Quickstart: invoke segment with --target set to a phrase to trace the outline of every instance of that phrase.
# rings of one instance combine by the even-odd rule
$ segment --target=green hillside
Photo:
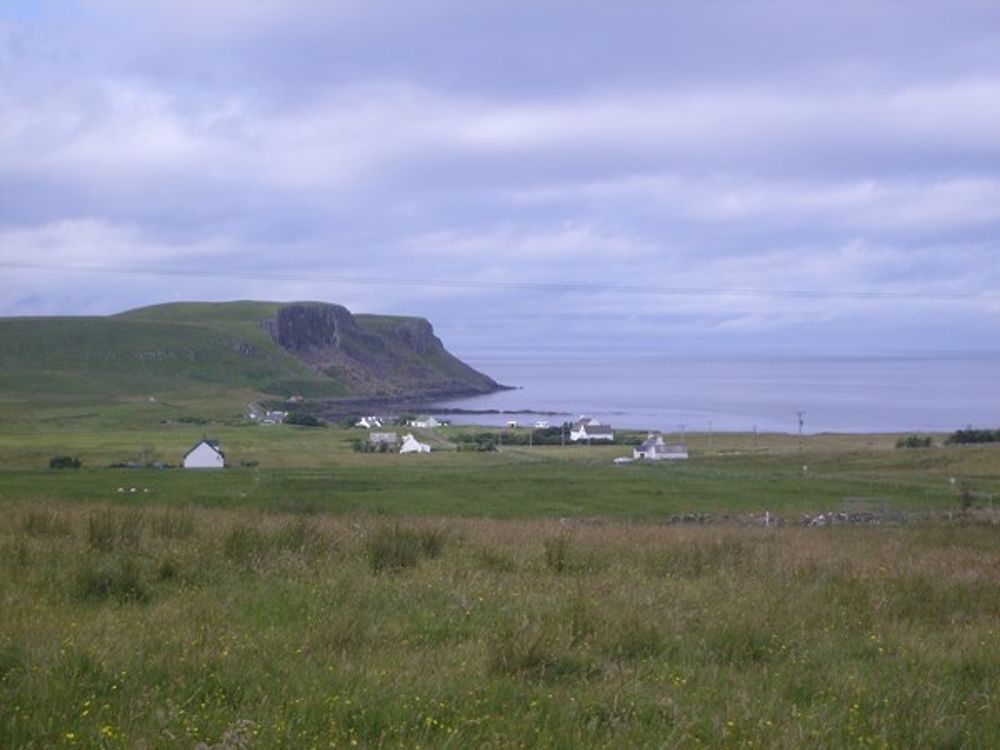
[[[207,398],[215,394],[235,393],[274,397],[298,394],[308,398],[381,397],[484,392],[497,388],[495,382],[465,365],[446,351],[427,321],[415,318],[352,315],[345,307],[320,303],[233,302],[164,304],[104,317],[0,318],[0,399],[8,403],[58,403],[120,401],[141,398]]]

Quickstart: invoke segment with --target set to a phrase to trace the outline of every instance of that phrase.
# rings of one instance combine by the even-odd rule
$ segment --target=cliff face
[[[274,318],[262,322],[272,339],[287,352],[308,365],[316,373],[336,380],[352,393],[362,397],[392,397],[469,395],[493,391],[500,387],[495,381],[461,362],[446,350],[428,321],[418,318],[374,316],[354,316],[343,306],[321,303],[297,303],[279,307]]]

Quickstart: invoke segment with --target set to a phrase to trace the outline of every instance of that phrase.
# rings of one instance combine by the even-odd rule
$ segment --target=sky
[[[1000,4],[968,1],[722,2],[376,1],[1,0],[0,5],[0,315],[92,315],[179,300],[318,300],[343,304],[353,311],[425,316],[455,353],[599,351],[788,351],[852,353],[1000,349]]]

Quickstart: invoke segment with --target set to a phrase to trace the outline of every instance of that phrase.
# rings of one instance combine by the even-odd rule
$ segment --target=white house
[[[364,428],[366,429],[379,428],[383,426],[383,422],[381,418],[376,416],[363,416],[355,425],[355,427]]]
[[[432,416],[423,416],[411,421],[407,424],[412,427],[421,428],[435,428],[441,426],[442,423]]]
[[[601,423],[595,419],[590,417],[581,416],[579,420],[573,425],[570,431],[570,437],[571,441],[576,442],[583,440],[589,441],[594,440],[614,441],[614,432],[612,427]]]
[[[550,427],[549,421],[539,420],[534,423],[534,427],[537,429],[546,429]]]
[[[288,411],[273,410],[268,410],[260,421],[261,424],[283,424],[288,416]]]
[[[225,456],[218,442],[214,440],[203,439],[185,454],[183,458],[183,466],[187,469],[222,469],[225,465]]]
[[[641,445],[633,449],[633,457],[637,459],[658,460],[688,460],[688,451],[685,443],[665,443],[662,436],[657,433],[651,433]]]
[[[384,444],[388,446],[395,446],[398,442],[398,435],[394,432],[371,432],[369,435],[369,442],[374,445]]]
[[[431,449],[430,445],[420,443],[412,434],[406,434],[403,438],[402,445],[400,449],[400,454],[409,453],[429,453]]]

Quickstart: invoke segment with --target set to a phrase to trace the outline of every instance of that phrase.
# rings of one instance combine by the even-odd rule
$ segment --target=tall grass
[[[889,527],[817,529],[585,524],[345,517],[190,508],[170,518],[165,508],[127,509],[100,505],[33,508],[0,504],[0,747],[292,748],[307,747],[891,747],[1000,747],[1000,525],[986,513],[955,522]]]

